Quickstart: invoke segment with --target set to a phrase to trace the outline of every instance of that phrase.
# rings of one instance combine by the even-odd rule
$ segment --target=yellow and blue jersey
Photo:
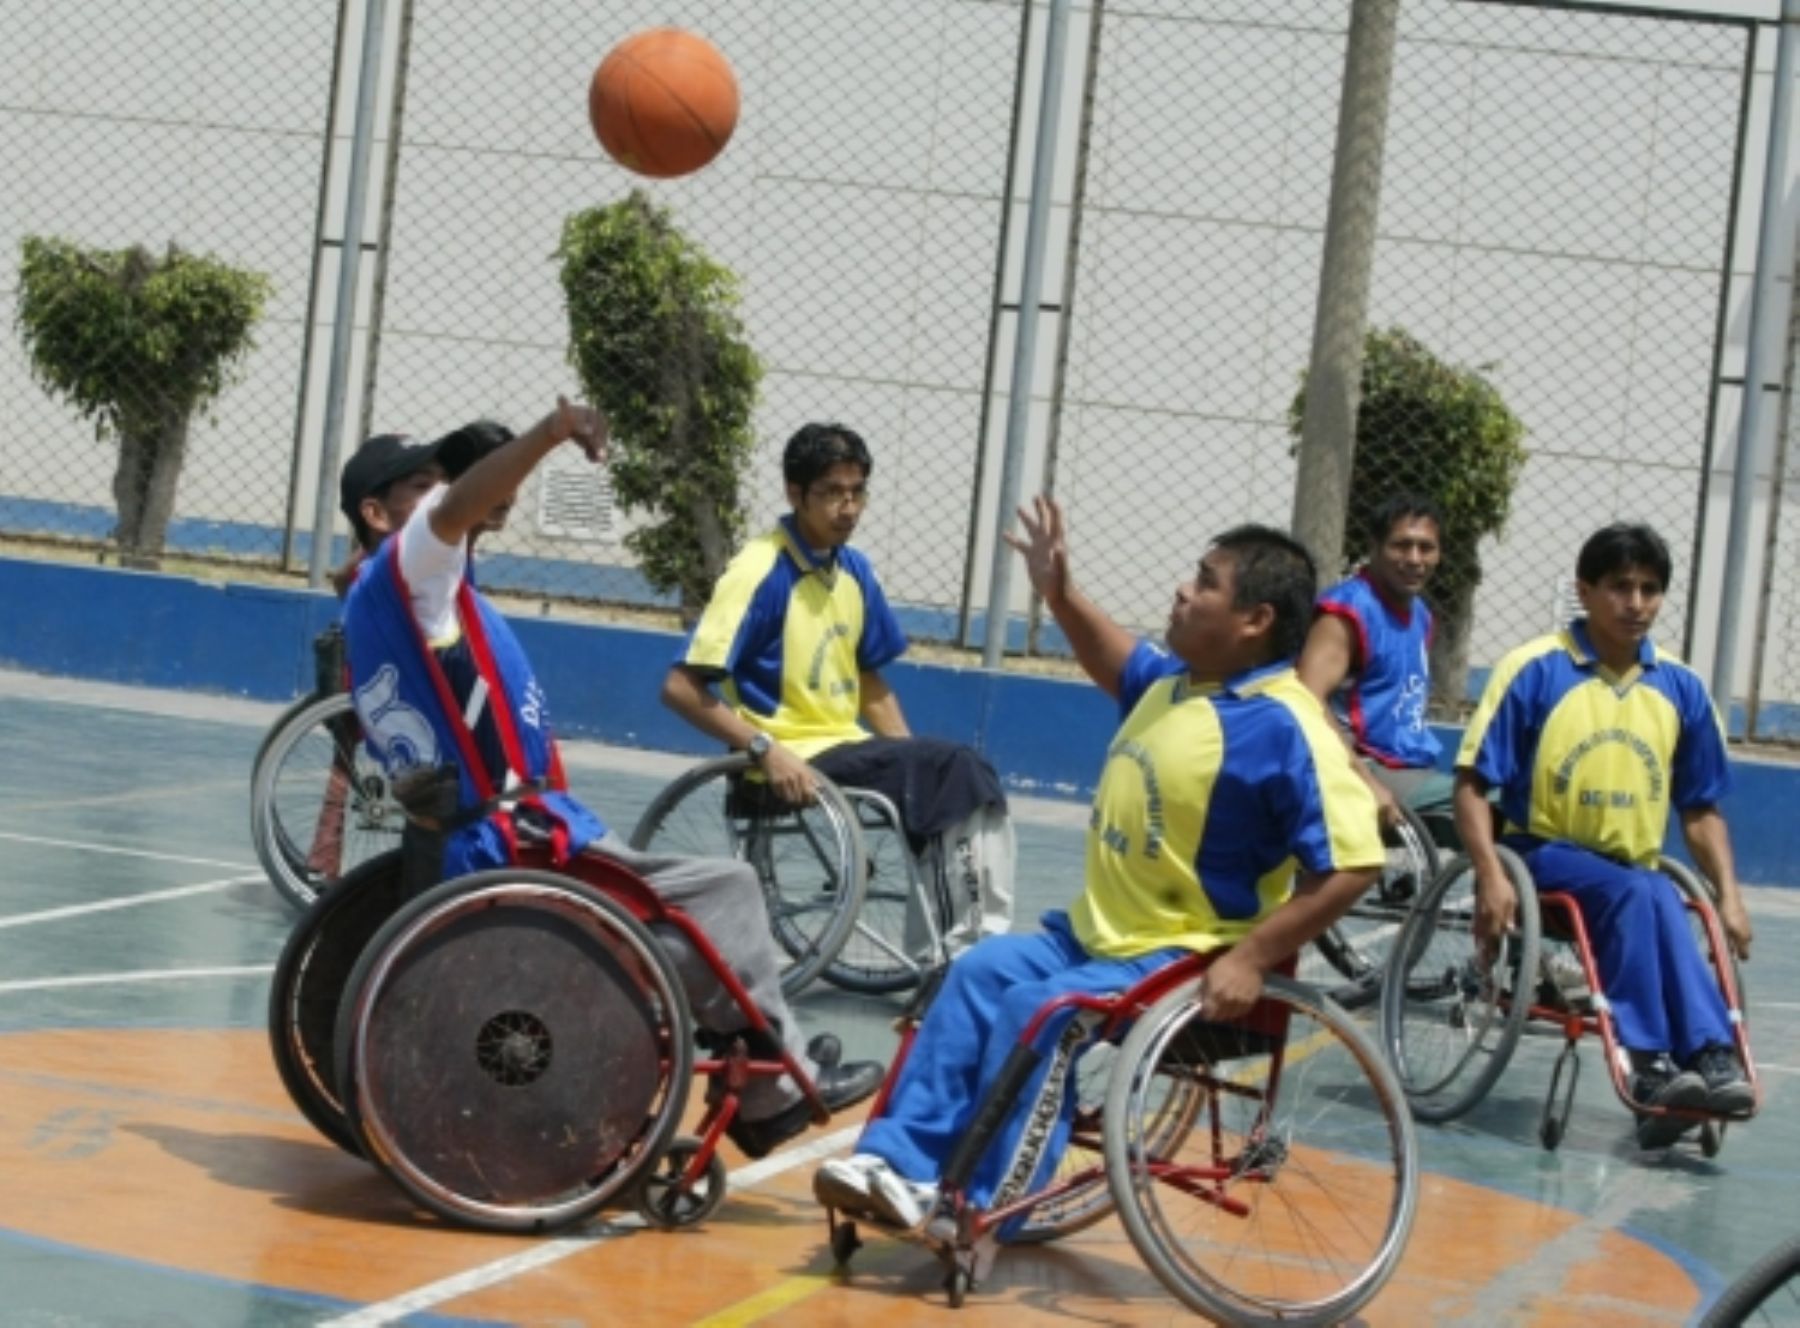
[[[1644,641],[1637,662],[1624,675],[1615,675],[1597,659],[1584,624],[1578,621],[1563,631],[1534,641],[1508,654],[1494,670],[1464,737],[1456,762],[1497,790],[1509,831],[1576,844],[1621,861],[1651,865],[1660,853],[1671,807],[1684,811],[1716,804],[1729,790],[1730,774],[1723,727],[1702,681],[1688,666]]]
[[[728,565],[678,661],[719,679],[723,699],[744,718],[804,758],[867,735],[860,725],[860,673],[881,668],[903,654],[908,642],[866,557],[848,545],[818,557],[799,536],[790,514],[770,533],[748,544]]]
[[[1123,721],[1112,742],[1092,807],[1086,847],[1086,889],[1069,913],[1076,936],[1089,954],[1126,959],[1172,945],[1204,952],[1234,942],[1290,897],[1296,860],[1309,873],[1375,868],[1384,862],[1376,804],[1320,704],[1286,660],[1204,688],[1192,683],[1181,660],[1140,641],[1123,670],[1118,694]]]

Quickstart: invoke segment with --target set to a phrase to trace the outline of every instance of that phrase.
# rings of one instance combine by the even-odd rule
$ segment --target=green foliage
[[[696,615],[745,530],[740,484],[754,444],[751,419],[763,367],[742,335],[737,278],[677,230],[666,211],[635,190],[621,202],[567,217],[558,251],[571,336],[569,356],[587,394],[607,415],[612,429],[612,468],[616,499],[624,511],[645,510],[660,518],[626,537],[647,579],[660,590],[680,592],[684,614]]]
[[[141,428],[160,428],[170,420],[183,420],[218,396],[252,342],[251,333],[272,291],[268,277],[170,247],[160,261],[140,246],[118,251],[88,250],[64,240],[29,237],[23,240],[16,322],[36,376],[45,389],[68,400],[84,417],[94,419],[99,436],[129,436]]]
[[[1390,494],[1403,489],[1433,498],[1443,510],[1442,559],[1431,597],[1445,605],[1467,605],[1480,581],[1479,541],[1503,530],[1514,488],[1527,454],[1522,444],[1525,428],[1480,369],[1446,364],[1403,329],[1371,330],[1365,340],[1356,443],[1343,551],[1346,566],[1361,559],[1372,543],[1371,511]],[[1305,396],[1304,382],[1289,410],[1290,433],[1299,439]]]

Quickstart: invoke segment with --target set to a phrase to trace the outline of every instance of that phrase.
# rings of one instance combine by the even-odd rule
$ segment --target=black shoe
[[[1700,1111],[1707,1107],[1707,1082],[1693,1070],[1677,1071],[1666,1056],[1641,1058],[1629,1085],[1631,1096],[1641,1107],[1659,1108],[1665,1113]],[[1636,1140],[1640,1149],[1653,1150],[1670,1147],[1700,1122],[1690,1117],[1674,1114],[1638,1115],[1636,1123]]]
[[[812,1122],[811,1106],[803,1097],[769,1118],[754,1121],[746,1120],[740,1116],[733,1119],[726,1129],[727,1137],[751,1159],[760,1159],[787,1141],[804,1132]]]
[[[1709,1111],[1731,1115],[1748,1113],[1755,1107],[1755,1094],[1734,1052],[1729,1047],[1716,1044],[1704,1048],[1693,1057],[1689,1070],[1699,1074],[1704,1081],[1706,1090],[1705,1106]]]
[[[880,1087],[885,1075],[885,1068],[877,1061],[859,1061],[822,1068],[815,1081],[820,1097],[831,1112],[837,1113],[875,1094]]]
[[[838,1065],[842,1054],[840,1041],[835,1035],[828,1033],[819,1033],[809,1040],[806,1047],[807,1054],[822,1072]]]

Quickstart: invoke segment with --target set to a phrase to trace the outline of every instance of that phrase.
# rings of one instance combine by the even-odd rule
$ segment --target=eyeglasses
[[[860,506],[865,505],[870,498],[867,485],[848,486],[838,485],[816,485],[808,491],[810,497],[818,499],[829,507]]]

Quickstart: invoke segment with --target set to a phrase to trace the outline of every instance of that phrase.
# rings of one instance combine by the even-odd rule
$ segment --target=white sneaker
[[[897,1174],[883,1158],[868,1154],[855,1154],[848,1158],[827,1160],[815,1173],[813,1187],[815,1198],[826,1206],[870,1217],[882,1223],[910,1231],[918,1228],[935,1206],[939,1194],[935,1185],[911,1181]]]

